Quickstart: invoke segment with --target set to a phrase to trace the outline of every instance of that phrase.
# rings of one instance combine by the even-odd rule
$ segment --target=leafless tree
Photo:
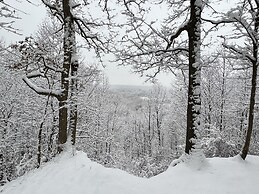
[[[58,1],[46,0],[42,0],[43,4],[48,8],[50,12],[60,23],[60,30],[62,30],[63,42],[62,51],[63,61],[62,65],[57,66],[50,61],[46,61],[40,52],[36,57],[36,63],[40,62],[43,66],[43,68],[37,69],[35,67],[34,71],[27,72],[27,74],[23,79],[28,86],[36,92],[41,95],[56,97],[59,102],[59,127],[58,140],[59,146],[58,151],[60,152],[64,149],[64,145],[67,141],[68,138],[71,139],[73,146],[75,143],[77,121],[77,106],[78,70],[79,64],[78,60],[76,34],[79,34],[86,42],[85,47],[89,50],[95,50],[97,57],[100,57],[102,52],[106,52],[109,40],[102,37],[102,27],[111,25],[110,20],[111,15],[108,15],[108,18],[97,18],[90,15],[85,16],[82,7],[86,8],[91,5],[84,1],[80,2],[69,0]],[[60,73],[60,88],[43,88],[38,86],[32,82],[32,79],[43,77],[47,78],[46,75],[49,71]],[[33,49],[39,49],[39,45],[32,43],[31,39],[27,38],[21,48],[25,56],[28,48]],[[100,1],[97,5],[105,7],[100,10],[109,13],[108,6],[106,1]]]
[[[201,82],[201,63],[200,59],[201,33],[201,16],[202,10],[206,3],[201,0],[191,0],[187,2],[182,0],[172,1],[160,1],[155,3],[161,6],[165,3],[169,5],[170,9],[174,10],[174,14],[170,15],[166,21],[160,29],[156,28],[157,24],[155,21],[150,21],[146,20],[148,13],[145,8],[151,2],[143,1],[136,1],[123,1],[125,8],[124,13],[128,19],[126,24],[128,33],[122,37],[123,48],[118,55],[119,60],[123,64],[132,64],[135,71],[147,76],[150,78],[154,78],[160,71],[174,72],[174,68],[182,68],[189,69],[188,99],[187,118],[187,130],[185,152],[189,154],[196,142],[198,131],[200,127],[201,94],[200,80]],[[145,73],[149,70],[153,71],[150,73]],[[173,25],[172,29],[169,25]],[[176,21],[178,18],[178,24]]]
[[[242,0],[237,7],[231,9],[228,13],[224,14],[223,18],[219,20],[209,20],[205,19],[205,21],[211,22],[212,24],[217,25],[229,23],[234,26],[234,35],[231,36],[230,39],[241,40],[245,41],[244,47],[237,44],[231,44],[227,43],[227,39],[225,37],[225,41],[223,44],[224,47],[228,49],[231,53],[227,57],[232,58],[232,60],[242,60],[245,65],[234,67],[238,69],[243,69],[252,68],[252,73],[251,86],[249,107],[248,120],[248,127],[244,145],[240,154],[244,161],[248,153],[253,127],[254,117],[255,99],[257,83],[258,56],[258,44],[259,12],[259,0]]]

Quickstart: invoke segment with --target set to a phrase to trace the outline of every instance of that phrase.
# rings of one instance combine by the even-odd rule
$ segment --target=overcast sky
[[[37,5],[32,5],[24,1],[23,3],[19,3],[14,0],[11,1],[15,3],[12,6],[26,13],[19,12],[19,15],[22,19],[16,21],[14,27],[21,30],[22,36],[11,33],[4,30],[0,29],[0,34],[4,39],[7,43],[18,41],[23,39],[24,37],[32,35],[38,29],[38,25],[46,18],[46,8],[42,5],[40,0],[31,1]],[[144,83],[146,78],[141,77],[137,74],[130,73],[131,71],[129,67],[118,67],[115,63],[110,63],[105,66],[104,73],[108,76],[110,84],[131,85],[150,85],[150,83]],[[165,74],[157,76],[160,83],[166,86],[170,86],[174,78],[174,74]]]

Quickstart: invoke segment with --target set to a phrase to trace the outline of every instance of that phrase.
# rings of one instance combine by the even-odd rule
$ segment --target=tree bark
[[[188,94],[187,117],[187,127],[186,142],[185,151],[188,155],[193,147],[194,148],[195,143],[194,141],[197,137],[197,131],[199,130],[200,126],[201,101],[201,65],[200,58],[201,30],[200,28],[201,24],[202,0],[191,0],[191,11],[189,24],[188,28],[189,46],[189,79]]]
[[[70,114],[70,123],[71,137],[72,145],[75,145],[76,140],[76,136],[77,120],[78,111],[77,110],[77,84],[78,86],[77,79],[78,65],[78,61],[74,61],[76,62],[72,63],[71,70],[71,77],[72,75],[71,83],[71,96],[70,101],[71,105]]]
[[[77,118],[78,113],[77,110],[77,99],[78,77],[77,79],[79,63],[78,62],[76,48],[75,28],[73,24],[73,36],[71,39],[73,40],[72,53],[72,57],[71,70],[70,75],[71,73],[70,92],[70,121],[69,128],[71,132],[71,137],[72,145],[75,145],[76,139]]]
[[[68,101],[69,80],[69,75],[72,58],[72,54],[73,40],[71,40],[71,37],[73,37],[73,18],[70,9],[70,4],[69,0],[63,0],[62,2],[64,18],[64,34],[63,43],[64,55],[63,66],[63,70],[61,74],[61,89],[63,89],[61,99],[60,97],[59,104],[59,126],[58,147],[58,152],[60,152],[64,149],[63,146],[67,141],[67,137],[68,115],[68,104],[67,99]]]

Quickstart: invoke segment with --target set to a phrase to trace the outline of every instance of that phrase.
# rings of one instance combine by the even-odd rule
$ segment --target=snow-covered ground
[[[2,194],[259,194],[259,156],[248,156],[246,162],[237,156],[233,158],[217,158],[209,159],[198,168],[190,162],[185,163],[181,163],[174,167],[169,167],[167,171],[150,179],[139,178],[117,169],[106,168],[88,159],[86,154],[82,152],[77,152],[75,156],[71,156],[65,153],[48,163],[42,168],[35,170],[16,180],[5,185],[0,192]]]

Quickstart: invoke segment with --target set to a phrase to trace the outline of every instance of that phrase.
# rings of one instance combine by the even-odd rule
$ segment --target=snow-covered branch
[[[51,71],[62,73],[63,71],[63,69],[61,68],[56,68],[51,66],[47,64],[44,64],[44,66],[48,69],[53,70]]]
[[[189,21],[188,21],[185,23],[176,30],[178,31],[175,31],[175,33],[171,35],[170,40],[170,41],[167,46],[166,49],[167,50],[170,48],[173,42],[176,38],[180,36],[180,35],[183,31],[187,31],[189,26]]]
[[[242,13],[232,13],[228,12],[226,17],[223,18],[218,20],[214,20],[202,18],[203,21],[208,22],[216,26],[220,25],[221,24],[227,24],[236,23],[240,24],[242,28],[246,31],[248,36],[252,41],[252,42],[256,44],[257,40],[256,39],[256,35],[251,27],[251,26],[240,14]]]
[[[95,42],[95,40],[100,42],[103,43],[98,39],[97,35],[91,35],[87,34],[85,30],[84,30],[82,26],[84,26],[89,32],[90,30],[90,29],[87,24],[87,23],[84,22],[80,19],[73,18],[75,19],[75,23],[76,23],[79,30],[79,34],[90,44],[89,39],[93,41],[91,42]]]
[[[28,74],[22,77],[23,80],[29,88],[30,88],[38,94],[41,95],[52,96],[57,98],[58,99],[60,98],[62,94],[62,90],[55,90],[47,89],[40,87],[33,83],[30,79],[33,78],[40,77],[44,77],[44,75],[42,73],[38,72],[33,72]]]
[[[60,21],[64,19],[62,12],[62,11],[59,7],[54,5],[50,3],[46,0],[42,0],[42,2],[45,6],[49,8],[49,9],[53,14],[55,16],[59,16],[57,17]]]
[[[29,79],[39,77],[44,77],[46,76],[42,73],[38,71],[36,71],[34,72],[29,73],[25,76]]]
[[[240,48],[238,48],[232,45],[228,45],[224,43],[223,46],[231,51],[235,52],[237,54],[244,59],[246,59],[253,63],[253,62],[257,60],[251,55],[242,49]]]

